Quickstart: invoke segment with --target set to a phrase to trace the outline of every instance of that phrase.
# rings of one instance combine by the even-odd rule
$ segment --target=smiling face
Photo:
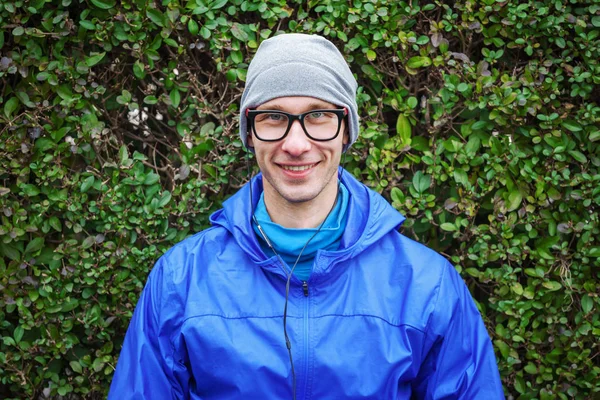
[[[302,128],[299,121],[294,121],[287,136],[282,140],[274,142],[265,142],[258,139],[249,134],[248,143],[254,149],[258,164],[263,176],[263,183],[266,206],[271,210],[279,206],[287,207],[291,206],[318,205],[328,209],[332,206],[337,190],[337,171],[340,161],[343,145],[347,143],[346,125],[344,120],[340,129],[340,134],[333,140],[324,142],[314,141],[307,137]],[[337,109],[335,105],[310,97],[282,97],[267,102],[258,107],[257,110],[278,110],[296,114],[318,109]]]

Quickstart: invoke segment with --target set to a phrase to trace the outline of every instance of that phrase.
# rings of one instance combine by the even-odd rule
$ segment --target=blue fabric
[[[347,218],[346,212],[348,203],[348,192],[344,185],[340,185],[338,198],[335,206],[324,222],[321,228],[310,228],[306,229],[286,228],[273,222],[268,213],[264,200],[264,193],[261,194],[257,207],[254,214],[268,239],[275,250],[282,258],[290,270],[296,265],[293,274],[301,280],[306,282],[311,275],[313,261],[317,251],[321,249],[326,250],[338,250],[342,235],[346,226]],[[255,223],[253,223],[254,232],[258,235],[262,251],[269,257],[276,255],[267,244]],[[301,250],[303,255],[298,259]],[[306,249],[302,250],[307,241]]]
[[[466,286],[456,270],[440,255],[400,234],[397,229],[405,219],[381,197],[344,172],[342,180],[349,193],[347,224],[338,251],[317,251],[306,297],[300,280],[292,275],[288,309],[287,326],[297,379],[297,399],[504,399],[503,392],[490,338]],[[257,202],[263,186],[260,174],[224,203],[224,207],[211,216],[212,227],[177,244],[158,260],[143,291],[128,329],[109,394],[109,400],[146,399],[292,399],[291,371],[282,326],[286,271],[275,257],[266,258],[251,224],[250,184]]]

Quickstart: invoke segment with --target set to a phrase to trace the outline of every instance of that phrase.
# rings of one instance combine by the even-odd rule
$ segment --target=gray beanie
[[[356,98],[357,83],[342,54],[329,40],[317,35],[295,34],[282,34],[262,42],[248,68],[246,83],[241,102],[240,119],[240,136],[243,143],[247,148],[247,121],[245,112],[275,98],[293,96],[303,96],[312,97],[349,109],[348,120],[349,142],[343,150],[347,150],[357,139],[359,128]]]

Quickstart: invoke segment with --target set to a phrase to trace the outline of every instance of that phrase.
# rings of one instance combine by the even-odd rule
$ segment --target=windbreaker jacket
[[[349,191],[348,220],[339,251],[319,251],[315,257],[313,271],[306,284],[292,277],[288,308],[287,323],[297,380],[296,399],[504,399],[503,392],[490,339],[467,288],[455,269],[440,255],[400,234],[397,229],[405,219],[381,197],[344,171],[342,181]],[[138,399],[292,399],[291,369],[283,331],[286,272],[277,257],[266,258],[251,225],[251,203],[249,185],[253,185],[254,207],[262,190],[262,178],[259,174],[211,216],[212,227],[179,243],[158,260],[150,275],[128,329],[109,394],[109,400]]]

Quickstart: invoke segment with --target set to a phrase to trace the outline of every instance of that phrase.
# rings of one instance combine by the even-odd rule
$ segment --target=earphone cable
[[[287,275],[285,290],[285,298],[283,318],[283,326],[285,342],[289,357],[292,377],[292,388],[293,400],[296,400],[296,377],[291,348],[291,343],[287,331],[287,313],[291,280],[294,271],[304,251],[308,245],[321,230],[325,222],[335,208],[339,195],[343,170],[343,166],[338,181],[338,188],[335,199],[328,213],[319,226],[317,230],[308,240],[304,245],[289,272],[285,269],[286,264],[277,252],[260,225],[254,214],[253,194],[249,161],[248,150],[246,153],[246,162],[249,180],[251,217],[257,228],[270,249],[277,257]],[[343,156],[342,165],[345,165],[346,157],[346,152],[343,152]]]

